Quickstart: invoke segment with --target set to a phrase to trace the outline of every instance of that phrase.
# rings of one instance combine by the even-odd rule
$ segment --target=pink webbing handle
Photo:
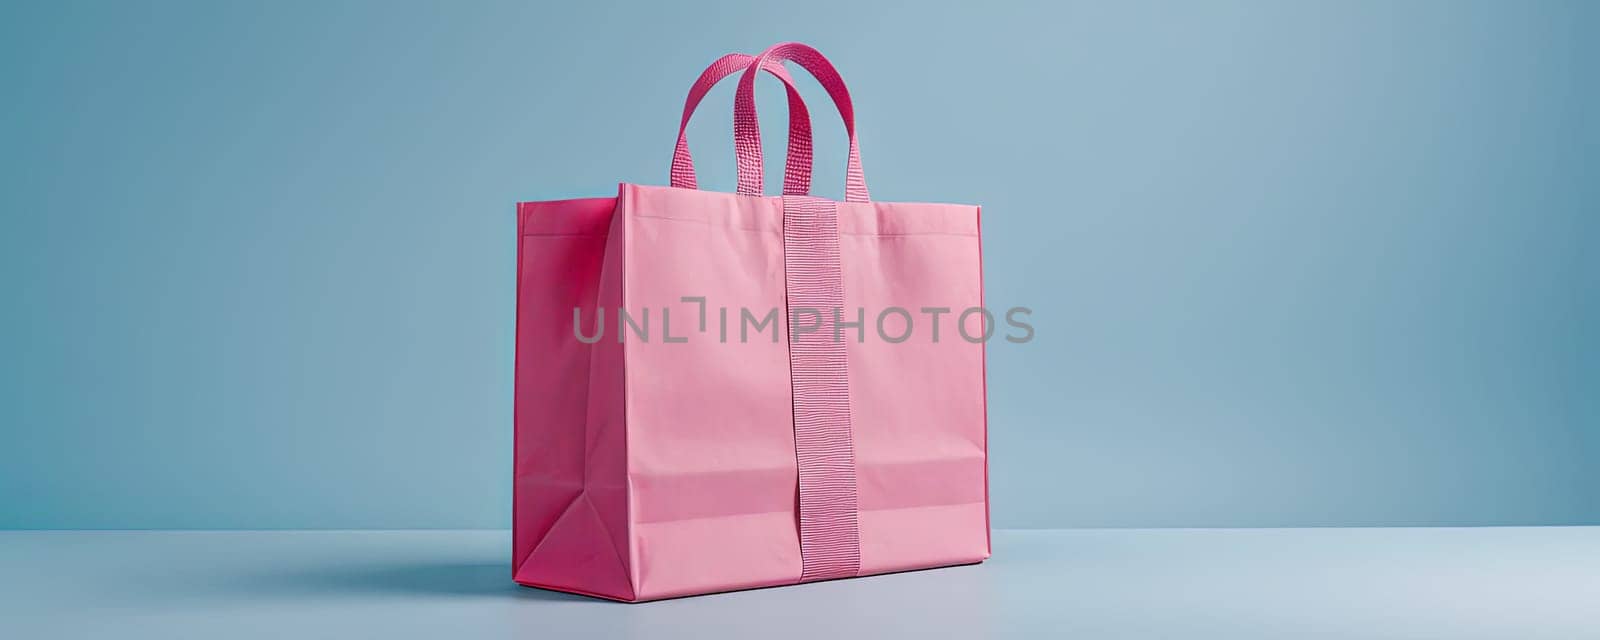
[[[812,138],[809,112],[795,86],[793,79],[779,61],[773,60],[764,64],[763,68],[784,83],[788,92],[790,128],[784,186],[784,194],[805,194],[809,192],[812,166]],[[711,88],[733,72],[742,70],[756,59],[752,55],[739,53],[730,53],[720,58],[707,67],[691,88],[686,100],[680,123],[680,128],[671,168],[671,187],[697,189],[696,176],[686,137],[686,127],[698,105]],[[741,180],[745,162],[740,160]]]
[[[735,145],[739,163],[738,193],[748,195],[761,195],[763,174],[761,143],[753,93],[756,70],[766,68],[771,61],[794,61],[813,75],[829,93],[839,110],[849,138],[845,199],[850,202],[869,202],[869,195],[860,162],[852,103],[846,86],[834,66],[817,50],[803,43],[787,42],[771,46],[747,66],[741,78],[735,98]]]

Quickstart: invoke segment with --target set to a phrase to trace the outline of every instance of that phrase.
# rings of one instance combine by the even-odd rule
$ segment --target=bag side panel
[[[513,536],[513,577],[521,583],[619,599],[632,599],[632,591],[626,580],[626,567],[605,527],[602,511],[606,501],[590,495],[594,456],[623,455],[620,449],[595,450],[592,408],[596,401],[618,403],[620,375],[619,353],[601,348],[604,340],[590,344],[575,334],[574,308],[581,314],[575,330],[592,337],[607,295],[614,295],[620,273],[614,261],[609,230],[617,198],[520,203],[516,353]]]

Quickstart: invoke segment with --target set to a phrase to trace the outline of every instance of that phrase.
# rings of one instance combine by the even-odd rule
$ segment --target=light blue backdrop
[[[0,10],[0,294],[0,528],[312,528],[509,526],[514,201],[610,193],[618,180],[663,184],[682,95],[703,65],[722,53],[796,39],[817,45],[840,65],[858,103],[865,169],[876,198],[984,203],[987,287],[992,304],[1035,308],[1036,342],[990,346],[993,521],[997,527],[1600,523],[1600,203],[1599,4],[1580,2],[1260,2],[1197,3],[672,3],[310,2],[6,3]],[[730,88],[718,88],[690,130],[705,185],[731,189]],[[820,192],[841,192],[843,132],[814,81],[803,81],[817,121]],[[781,162],[782,92],[762,81],[771,167]]]

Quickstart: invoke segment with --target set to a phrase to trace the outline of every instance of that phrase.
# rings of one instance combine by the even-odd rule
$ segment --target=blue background
[[[1600,5],[1581,2],[1203,2],[1199,3],[858,3],[28,2],[0,6],[0,528],[488,528],[509,526],[514,201],[612,193],[618,181],[664,184],[682,96],[701,67],[722,53],[800,39],[829,54],[857,99],[865,171],[877,199],[983,203],[989,301],[1035,309],[1036,342],[990,345],[993,522],[997,527],[1534,524],[1600,523],[1600,156],[1596,72]],[[704,187],[731,189],[730,86],[714,91],[690,130]],[[841,192],[845,136],[818,86],[803,79],[818,131],[818,193]],[[762,80],[769,167],[782,162],[782,91]]]

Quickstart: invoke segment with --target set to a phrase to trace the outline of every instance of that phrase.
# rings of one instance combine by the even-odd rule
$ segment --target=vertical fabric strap
[[[844,293],[842,281],[837,205],[832,201],[807,196],[785,195],[783,229],[794,435],[799,475],[799,528],[803,569],[801,582],[856,576],[860,567],[858,505],[845,344],[836,323],[843,317]]]

